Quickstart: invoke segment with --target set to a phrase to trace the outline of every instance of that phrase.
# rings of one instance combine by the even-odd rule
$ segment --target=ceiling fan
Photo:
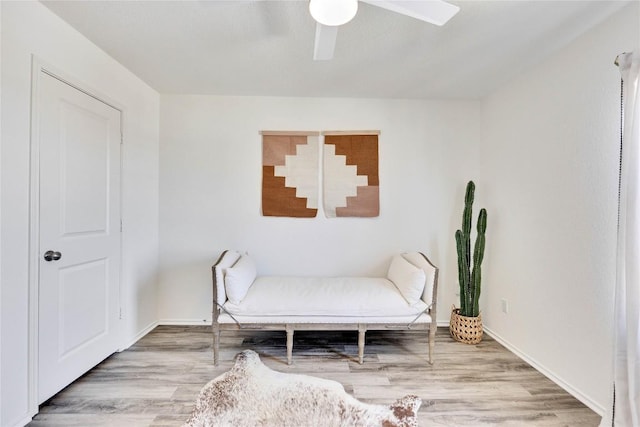
[[[309,9],[312,16],[316,21],[316,30],[314,52],[314,60],[327,60],[333,57],[337,35],[338,27],[350,21],[357,12],[359,1],[437,25],[442,26],[459,11],[459,7],[441,0],[315,0],[310,0]]]

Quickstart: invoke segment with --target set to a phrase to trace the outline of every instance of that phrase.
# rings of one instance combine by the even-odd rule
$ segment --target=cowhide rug
[[[387,406],[362,403],[345,392],[343,386],[337,382],[305,375],[281,373],[271,370],[261,362],[256,352],[246,350],[237,355],[234,367],[205,385],[199,395],[193,413],[183,427],[244,426],[289,426],[293,427],[312,426],[363,426],[408,427],[417,426],[417,412],[422,402],[417,396],[408,395]]]

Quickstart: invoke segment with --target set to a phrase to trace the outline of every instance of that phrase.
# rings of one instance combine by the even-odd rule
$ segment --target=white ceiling
[[[510,1],[450,0],[462,10],[442,28],[363,3],[353,21],[339,28],[334,60],[312,61],[315,25],[305,0],[273,1],[48,1],[44,4],[160,93],[200,94],[397,98],[476,98],[484,96],[563,46],[625,5],[630,1],[558,0]]]

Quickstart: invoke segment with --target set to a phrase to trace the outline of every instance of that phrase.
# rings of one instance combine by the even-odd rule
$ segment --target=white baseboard
[[[496,333],[485,326],[483,328],[486,333],[510,351],[522,359],[534,368],[591,409],[599,415],[603,416],[605,412],[605,408],[598,404],[590,398],[582,393],[558,376],[543,366]]]
[[[30,423],[33,419],[34,416],[37,415],[37,412],[31,416],[27,416],[18,421],[14,423],[10,423],[9,425],[12,425],[16,427],[21,427],[25,426]]]
[[[125,345],[118,349],[119,352],[126,350],[150,332],[157,326],[158,326],[158,322],[154,321],[144,328],[130,340]]]
[[[211,325],[212,323],[211,319],[162,319],[158,321],[158,325],[186,326],[203,325]]]

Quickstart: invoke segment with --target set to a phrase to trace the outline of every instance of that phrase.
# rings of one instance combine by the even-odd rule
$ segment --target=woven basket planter
[[[452,309],[450,321],[450,335],[457,341],[468,344],[477,344],[482,340],[483,332],[481,314],[476,317],[467,317],[459,314],[460,309],[453,307]]]

